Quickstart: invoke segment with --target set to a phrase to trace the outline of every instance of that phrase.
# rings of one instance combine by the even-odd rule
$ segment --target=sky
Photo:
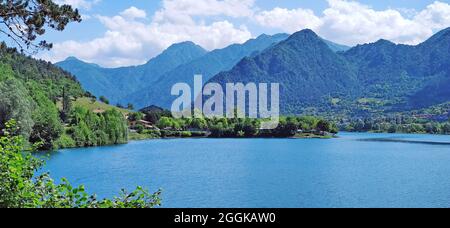
[[[61,61],[68,57],[73,56],[85,61],[98,64],[105,67],[118,67],[143,64],[173,44],[185,41],[192,41],[208,50],[223,48],[231,44],[244,42],[261,34],[292,33],[308,28],[314,30],[320,37],[342,44],[353,46],[359,44],[374,42],[380,39],[386,39],[398,43],[414,45],[424,41],[438,31],[450,26],[450,0],[268,0],[129,0],[125,1],[115,0],[53,0],[58,3],[71,5],[79,9],[83,19],[81,23],[70,24],[64,32],[48,31],[43,38],[55,44],[51,51],[40,52],[36,57],[55,62]]]

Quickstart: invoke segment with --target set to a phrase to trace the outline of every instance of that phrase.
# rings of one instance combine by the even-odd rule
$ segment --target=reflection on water
[[[439,145],[446,145],[450,146],[450,142],[429,141],[413,140],[409,139],[395,138],[373,138],[369,139],[359,139],[359,141],[363,141],[382,142],[390,142],[403,143],[420,144]]]

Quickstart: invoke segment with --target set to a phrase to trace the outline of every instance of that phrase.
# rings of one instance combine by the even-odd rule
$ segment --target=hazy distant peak
[[[64,61],[82,61],[77,58],[73,56],[71,56],[67,57]]]
[[[206,52],[206,50],[199,45],[196,44],[191,41],[184,41],[186,42],[177,43],[173,44],[167,48],[164,52],[178,51],[189,50],[200,50]]]
[[[381,45],[394,45],[396,44],[391,41],[384,39],[379,39],[379,40],[374,43],[374,44]]]

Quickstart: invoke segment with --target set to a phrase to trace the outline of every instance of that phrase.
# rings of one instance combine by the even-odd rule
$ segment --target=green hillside
[[[91,110],[96,106],[89,106],[84,102],[92,96],[83,90],[80,84],[73,76],[48,62],[37,60],[19,53],[14,49],[8,48],[3,43],[0,48],[0,131],[5,128],[4,124],[11,119],[16,120],[18,125],[17,133],[24,136],[32,144],[39,143],[39,148],[43,150],[53,149],[59,147],[90,146],[123,143],[127,141],[127,125],[122,111],[99,105],[105,111],[97,113]],[[72,99],[77,100],[72,103]]]
[[[373,116],[379,116],[384,113],[391,113],[421,109],[450,101],[450,92],[448,85],[450,81],[450,28],[438,33],[423,43],[415,46],[403,45],[398,45],[386,40],[380,40],[374,43],[356,46],[345,52],[336,52],[311,30],[304,30],[294,34],[287,39],[257,55],[242,60],[231,71],[219,73],[209,81],[223,84],[229,82],[280,83],[281,107],[283,114],[297,114],[324,115],[334,118],[363,118]]]

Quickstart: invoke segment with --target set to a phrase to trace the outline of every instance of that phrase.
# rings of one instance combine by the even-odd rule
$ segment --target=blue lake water
[[[54,178],[66,177],[75,185],[84,184],[90,193],[95,193],[101,197],[108,197],[117,194],[121,188],[133,189],[139,185],[153,191],[162,188],[163,207],[237,207],[241,208],[254,207],[260,208],[273,207],[308,207],[450,207],[450,144],[450,136],[374,134],[341,133],[340,138],[327,140],[315,139],[181,139],[140,141],[118,146],[65,150],[51,154],[43,171],[50,171]],[[395,141],[377,141],[380,139],[391,139]],[[442,144],[427,144],[431,142],[438,142]]]

